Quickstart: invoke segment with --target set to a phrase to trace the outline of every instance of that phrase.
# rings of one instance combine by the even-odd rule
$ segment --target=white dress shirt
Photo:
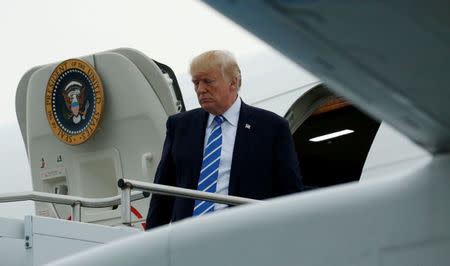
[[[237,127],[240,111],[241,104],[241,100],[239,95],[232,106],[222,115],[225,119],[221,126],[222,128],[222,145],[219,165],[218,174],[218,178],[216,186],[216,193],[221,194],[228,195],[228,191],[230,178],[230,173],[235,140]],[[208,139],[210,135],[212,130],[216,124],[214,120],[215,115],[209,113],[206,129],[204,143],[204,147],[206,147]],[[215,203],[214,210],[215,211],[226,208],[229,205],[223,204]]]

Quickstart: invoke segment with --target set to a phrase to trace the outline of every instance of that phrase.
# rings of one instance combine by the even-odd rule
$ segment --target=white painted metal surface
[[[51,218],[32,216],[26,216],[24,220],[0,218],[0,265],[10,266],[21,265],[31,266],[42,265],[59,258],[71,255],[84,250],[118,239],[138,233],[139,230],[127,227],[111,227],[107,226],[74,222]]]
[[[117,180],[124,177],[131,177],[138,180],[151,182],[160,156],[165,134],[165,123],[168,115],[178,112],[177,106],[184,104],[175,98],[174,88],[167,78],[153,60],[132,49],[120,49],[113,51],[100,53],[80,58],[91,64],[99,74],[104,87],[105,103],[104,115],[98,131],[89,141],[76,146],[70,146],[58,140],[50,129],[45,113],[41,111],[45,109],[43,97],[48,80],[57,63],[33,68],[21,79],[16,96],[17,115],[26,146],[32,174],[33,190],[51,193],[61,192],[61,186],[67,189],[69,195],[85,197],[110,197],[118,195]],[[103,208],[105,209],[84,209],[80,216],[82,221],[114,225],[120,223],[120,209]],[[36,203],[36,211],[37,215],[55,217],[53,209],[47,203]],[[145,199],[132,204],[139,215],[146,216],[149,200]],[[71,215],[71,207],[56,205],[56,210],[62,219],[68,219]],[[133,214],[133,220],[139,219]]]
[[[426,165],[432,160],[432,156],[424,149],[411,141],[406,137],[390,126],[384,121],[380,126],[380,127],[370,149],[369,153],[366,159],[361,177],[361,182],[374,178],[389,178],[393,176],[400,176],[416,172],[418,170]]]
[[[12,266],[27,265],[24,263],[27,258],[25,247],[24,226],[24,222],[23,220],[4,218],[0,218],[0,257],[2,261],[2,265],[10,265]]]
[[[413,174],[386,179],[375,179],[359,184],[354,183],[290,196],[268,201],[262,204],[241,206],[201,218],[192,218],[142,234],[125,239],[63,259],[50,265],[162,265],[212,265],[265,265],[436,265],[448,265],[450,242],[448,203],[450,199],[450,180],[447,175],[450,170],[450,156],[437,156],[428,164]],[[201,249],[202,256],[197,255]]]

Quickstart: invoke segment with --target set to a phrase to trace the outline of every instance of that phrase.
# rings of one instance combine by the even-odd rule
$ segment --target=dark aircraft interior
[[[312,113],[298,128],[293,134],[295,144],[297,152],[305,190],[310,190],[359,180],[370,148],[380,125],[379,121],[373,119],[359,110],[353,105],[341,97],[337,97],[323,105]],[[352,130],[353,132],[345,135],[318,141],[311,141],[315,138],[344,130]]]

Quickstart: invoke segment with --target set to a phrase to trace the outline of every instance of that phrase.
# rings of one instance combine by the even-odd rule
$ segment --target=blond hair
[[[207,72],[217,67],[220,67],[223,78],[230,80],[235,77],[238,79],[237,88],[239,91],[241,84],[241,72],[236,60],[234,56],[231,52],[222,50],[213,50],[202,53],[193,59],[190,65],[190,73],[192,77],[198,74]]]

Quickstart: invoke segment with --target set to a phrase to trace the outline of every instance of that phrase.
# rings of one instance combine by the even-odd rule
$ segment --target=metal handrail
[[[41,192],[33,191],[28,192],[10,193],[0,194],[0,203],[23,201],[30,200],[40,202],[45,202],[72,206],[72,219],[76,221],[81,221],[81,207],[98,208],[109,207],[121,204],[121,195],[111,197],[101,198],[88,198],[73,196],[56,194]],[[151,195],[147,192],[135,192],[130,194],[130,202],[148,197]]]
[[[118,185],[122,190],[122,224],[131,225],[131,207],[128,198],[131,191],[133,189],[145,191],[156,194],[201,200],[231,205],[238,205],[250,203],[257,203],[263,201],[246,198],[212,193],[176,187],[133,180],[127,179],[119,179]]]
[[[120,179],[117,184],[122,190],[121,195],[104,198],[85,198],[81,197],[40,192],[33,191],[27,192],[0,194],[0,203],[23,201],[29,200],[41,202],[46,202],[56,204],[68,205],[72,206],[72,219],[75,221],[81,221],[81,207],[97,208],[108,207],[121,204],[122,208],[122,213],[121,217],[122,223],[131,226],[131,202],[137,200],[149,197],[150,193],[186,198],[195,199],[231,205],[238,205],[250,203],[257,203],[263,201],[246,198],[212,193],[170,186],[151,183],[127,179]],[[132,189],[143,191],[141,192],[131,192]]]
[[[118,184],[119,188],[129,187],[133,189],[145,191],[155,194],[167,195],[206,201],[231,205],[238,205],[250,203],[256,203],[262,201],[252,199],[234,196],[226,195],[219,194],[189,189],[165,185],[151,183],[134,180],[126,179],[119,179]]]

